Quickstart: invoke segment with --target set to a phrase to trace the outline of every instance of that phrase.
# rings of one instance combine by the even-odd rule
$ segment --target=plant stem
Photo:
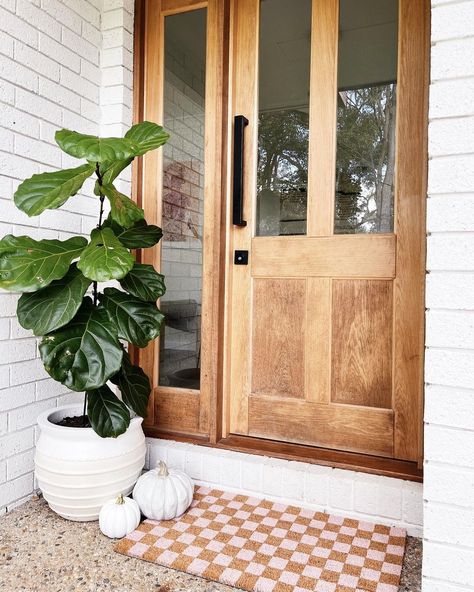
[[[83,415],[83,424],[84,428],[86,426],[87,408],[87,401],[88,395],[86,391],[84,394],[84,398]]]
[[[105,196],[102,193],[103,178],[100,172],[100,166],[98,162],[96,162],[95,173],[96,173],[99,190],[100,196],[99,194],[100,205],[99,220],[97,228],[100,229],[102,228],[102,224],[104,205],[104,200]],[[98,298],[98,289],[97,282],[93,282],[93,292],[94,306],[98,305],[97,304]]]

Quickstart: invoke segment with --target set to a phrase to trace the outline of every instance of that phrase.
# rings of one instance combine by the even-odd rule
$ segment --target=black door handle
[[[244,166],[244,129],[250,121],[242,115],[234,117],[234,144],[233,167],[233,225],[244,227],[247,223],[243,218],[243,180]]]

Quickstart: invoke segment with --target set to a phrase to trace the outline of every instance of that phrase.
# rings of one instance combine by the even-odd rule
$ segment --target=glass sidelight
[[[394,205],[396,106],[397,71],[398,0],[340,0],[339,9],[337,140],[335,223],[334,232],[342,234],[367,233],[389,233],[393,231]]]
[[[206,8],[165,16],[164,126],[170,133],[170,140],[164,147],[163,155],[162,250],[162,271],[166,278],[167,291],[161,300],[160,308],[165,314],[165,324],[160,341],[160,354],[159,385],[199,390],[200,384],[203,220],[204,200],[204,138],[206,43]]]
[[[308,164],[310,60],[311,50],[311,0],[261,0],[260,6],[258,98],[259,102],[258,125],[257,212],[256,234],[260,236],[299,235],[306,233]]]

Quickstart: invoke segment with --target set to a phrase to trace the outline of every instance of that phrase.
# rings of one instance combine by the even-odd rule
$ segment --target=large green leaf
[[[78,158],[83,158],[91,162],[100,162],[122,160],[135,156],[139,152],[140,148],[138,144],[131,139],[114,137],[104,138],[100,138],[96,136],[83,134],[65,129],[57,131],[55,135],[56,142],[63,151],[72,156]]]
[[[117,437],[125,432],[130,423],[130,415],[129,411],[122,401],[121,402],[106,384],[102,387],[94,390],[87,391],[88,399],[88,408],[87,412],[91,426],[98,435],[102,437]]]
[[[145,220],[138,221],[134,226],[128,229],[121,228],[112,220],[108,220],[106,223],[110,225],[117,237],[124,246],[129,249],[148,248],[157,244],[162,237],[162,230],[158,226],[147,224]]]
[[[110,228],[106,227],[101,229],[94,229],[91,234],[91,242],[83,251],[78,264],[78,267],[86,277],[94,281],[108,281],[114,279],[121,279],[132,269],[134,262],[134,257],[121,243]]]
[[[142,155],[149,151],[157,148],[166,143],[169,138],[169,134],[163,129],[163,127],[151,122],[145,121],[131,127],[125,135],[125,138],[132,140],[138,145],[138,151],[136,152],[136,156]]]
[[[119,373],[110,379],[111,381],[118,386],[121,392],[123,402],[141,417],[146,417],[148,401],[151,390],[150,380],[143,370],[139,367],[132,364],[128,353],[124,352],[122,363],[122,367]]]
[[[133,156],[127,159],[104,163],[100,168],[100,171],[102,175],[102,183],[105,185],[110,185],[125,168],[130,165],[133,160]]]
[[[123,289],[129,293],[144,301],[154,302],[164,294],[166,290],[164,282],[164,276],[156,271],[152,265],[135,263],[132,269],[120,282]]]
[[[46,209],[56,209],[65,203],[68,198],[76,194],[82,186],[84,182],[94,171],[94,165],[86,164],[76,168],[43,173],[34,175],[20,184],[14,195],[14,200],[17,207],[29,216],[35,216],[40,214]]]
[[[17,313],[19,322],[24,329],[31,329],[36,336],[42,336],[65,325],[75,316],[81,305],[85,294],[92,280],[84,277],[74,263],[62,279],[54,281],[47,287],[34,293],[23,294],[18,301]]]
[[[72,261],[80,256],[87,243],[86,239],[82,237],[75,237],[62,241],[53,239],[37,241],[27,236],[20,236],[6,235],[0,242],[0,288],[14,291],[31,292],[47,286],[54,280],[62,278],[67,272]]]
[[[102,193],[108,198],[111,205],[110,217],[123,228],[130,228],[138,221],[144,219],[144,211],[135,204],[130,198],[119,192],[116,188],[111,185],[102,185]]]
[[[104,293],[99,296],[100,300],[107,312],[111,321],[116,325],[119,337],[128,341],[139,347],[144,347],[152,340],[159,336],[164,316],[154,303],[145,302],[115,288],[105,288]]]
[[[39,346],[40,354],[46,370],[54,379],[71,389],[77,391],[89,390],[98,388],[105,384],[108,379],[119,371],[121,366],[123,351],[118,339],[116,326],[110,320],[106,311],[101,307],[95,307],[90,298],[86,297],[77,314],[68,324],[45,336]]]

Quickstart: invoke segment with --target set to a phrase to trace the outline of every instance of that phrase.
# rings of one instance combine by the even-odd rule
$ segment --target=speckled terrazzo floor
[[[0,591],[5,592],[69,592],[73,591],[100,592],[231,592],[235,589],[142,561],[117,554],[112,549],[114,543],[99,532],[97,523],[75,523],[64,520],[53,513],[42,499],[34,499],[0,518]],[[419,592],[421,588],[421,540],[409,537],[404,562],[400,592]]]

